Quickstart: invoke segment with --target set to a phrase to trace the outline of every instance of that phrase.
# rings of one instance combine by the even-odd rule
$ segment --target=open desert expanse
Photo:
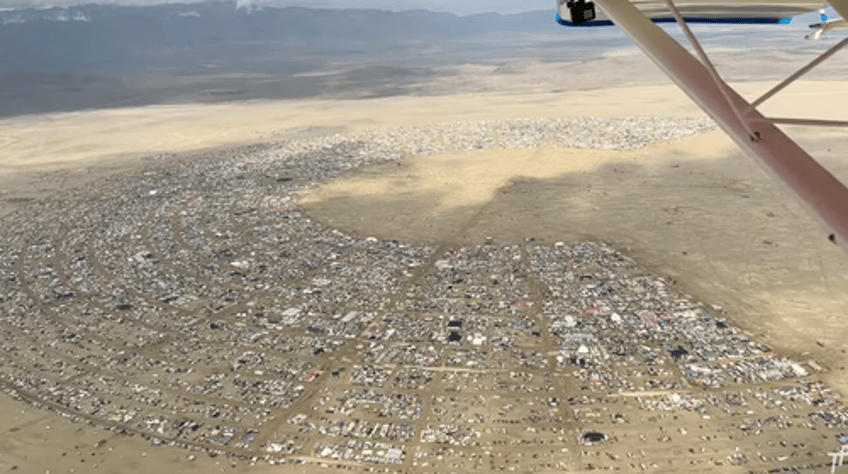
[[[297,190],[297,205],[304,215],[323,225],[349,234],[437,249],[466,248],[493,242],[502,247],[594,241],[606,244],[672,285],[673,290],[701,302],[775,354],[819,369],[814,375],[841,395],[848,394],[848,330],[845,319],[848,290],[848,255],[830,243],[813,215],[746,156],[717,128],[632,149],[596,149],[555,146],[556,136],[527,147],[511,147],[495,134],[491,148],[421,154],[405,153],[399,159],[365,166],[318,186]],[[14,117],[0,121],[0,214],[6,222],[80,189],[129,172],[166,167],[198,155],[260,143],[373,133],[390,129],[591,117],[618,119],[647,117],[704,119],[705,115],[672,84],[660,83],[575,91],[474,93],[428,97],[401,96],[353,100],[290,100],[148,106]],[[318,464],[276,466],[164,446],[67,419],[1,395],[0,473],[311,472]],[[848,83],[837,81],[800,81],[762,106],[765,115],[845,119],[848,109]],[[788,126],[785,130],[838,177],[848,181],[845,132],[835,129]],[[817,452],[805,462],[830,464],[826,452],[838,448],[834,438],[807,445]],[[774,82],[745,82],[732,84],[749,100],[768,89]],[[660,448],[683,460],[693,443],[676,438]],[[576,454],[582,447],[572,442],[568,471],[583,471],[588,463]],[[699,422],[688,413],[667,423],[675,433]],[[744,473],[754,467],[705,465],[693,469]],[[680,472],[684,465],[658,466],[654,472]],[[410,473],[418,470],[409,453],[402,468]],[[437,462],[420,472],[448,472]],[[352,463],[324,460],[332,465],[361,467]],[[719,422],[736,427],[741,417]]]

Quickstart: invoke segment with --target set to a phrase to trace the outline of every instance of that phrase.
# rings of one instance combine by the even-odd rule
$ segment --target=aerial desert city
[[[174,3],[126,2],[84,5],[21,0],[0,11],[0,405],[0,473],[450,473],[715,472],[719,473],[848,472],[836,456],[848,442],[848,255],[829,240],[816,215],[747,156],[616,27],[571,29],[556,25],[554,2],[415,1],[379,2]],[[843,38],[837,30],[816,41],[803,40],[817,15],[785,25],[702,25],[692,27],[727,82],[751,101]],[[761,106],[771,116],[848,119],[848,67],[839,54]],[[845,129],[792,125],[781,128],[842,181],[848,180]],[[672,23],[662,28],[683,39]]]

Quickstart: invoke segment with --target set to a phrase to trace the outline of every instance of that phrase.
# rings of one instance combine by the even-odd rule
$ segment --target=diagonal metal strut
[[[751,108],[756,108],[757,107],[796,80],[813,68],[828,58],[848,43],[848,38],[846,38],[841,41],[816,58],[808,64],[793,74],[776,86],[751,103]],[[748,110],[749,113],[751,109]]]
[[[750,139],[755,142],[759,140],[759,133],[753,131],[748,122],[734,104],[727,90],[727,86],[720,77],[717,71],[702,48],[675,5],[672,0],[664,0],[667,6],[676,20],[678,24],[698,54],[702,62],[724,97],[727,103],[748,133]]]
[[[838,127],[848,127],[848,121],[823,120],[791,118],[771,117],[767,117],[763,119],[751,119],[751,122],[756,123],[762,123],[785,124],[790,125],[813,126]]]
[[[759,164],[774,178],[789,188],[819,216],[827,231],[826,238],[848,252],[848,189],[796,143],[729,86],[711,79],[708,67],[691,54],[628,0],[594,0],[614,23],[690,97],[742,150]],[[756,123],[762,140],[753,142],[737,111],[750,109],[745,118],[750,123]],[[842,7],[848,14],[848,0],[832,0]]]

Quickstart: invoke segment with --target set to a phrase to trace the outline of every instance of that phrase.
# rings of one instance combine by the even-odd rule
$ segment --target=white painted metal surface
[[[821,9],[824,1],[771,0],[681,0],[674,3],[685,18],[789,18]],[[663,0],[631,0],[630,3],[641,12],[652,19],[672,19],[673,17]],[[564,19],[568,19],[570,14],[566,4],[567,0],[557,0],[560,16]],[[610,16],[603,12],[598,10],[596,20],[611,20]]]

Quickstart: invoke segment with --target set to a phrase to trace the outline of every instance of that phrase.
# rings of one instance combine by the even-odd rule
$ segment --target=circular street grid
[[[323,462],[357,468],[380,466],[434,473],[457,468],[486,471],[518,466],[529,470],[687,466],[749,465],[752,470],[821,464],[848,420],[835,394],[809,374],[817,370],[774,354],[720,317],[720,311],[683,295],[607,245],[593,242],[507,245],[490,242],[471,247],[427,246],[346,234],[311,220],[298,209],[295,193],[367,165],[445,151],[546,146],[629,149],[710,129],[705,120],[586,118],[467,124],[326,136],[196,155],[117,176],[35,203],[4,219],[0,239],[0,388],[22,401],[80,420],[163,443],[270,462]],[[688,455],[670,456],[667,443],[684,442]]]

